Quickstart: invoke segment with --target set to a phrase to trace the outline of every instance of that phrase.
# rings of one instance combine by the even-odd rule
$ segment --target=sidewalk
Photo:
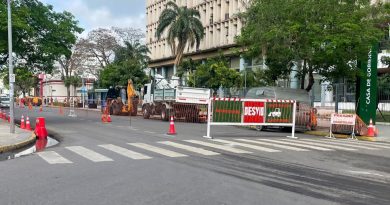
[[[0,126],[0,153],[8,152],[17,149],[21,148],[35,141],[35,136],[32,132],[28,132],[24,130],[22,130],[17,127],[15,127],[15,134],[11,134],[10,131],[10,125],[2,120],[1,119]]]
[[[378,138],[377,136],[378,141],[383,141],[390,142],[390,125],[383,125],[377,124],[376,127],[378,130]]]

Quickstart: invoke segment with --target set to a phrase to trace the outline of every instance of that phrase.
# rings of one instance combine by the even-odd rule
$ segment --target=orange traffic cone
[[[108,123],[112,122],[112,120],[110,114],[108,114],[107,117],[107,122],[110,122]]]
[[[26,120],[26,125],[25,129],[29,131],[33,130],[31,128],[29,117],[27,115]]]
[[[107,119],[106,114],[102,114],[101,119],[102,122],[105,123],[107,122]]]
[[[62,115],[63,115],[63,110],[61,105],[59,108],[59,114]]]
[[[32,110],[32,105],[33,104],[29,103],[29,110]]]
[[[170,125],[169,132],[166,134],[171,135],[176,135],[177,134],[175,128],[174,122],[174,118],[175,117],[171,116],[170,121]]]
[[[372,119],[370,119],[370,123],[368,127],[368,129],[367,136],[372,137],[376,136],[375,135],[375,126],[373,124]]]
[[[39,112],[42,112],[43,110],[42,103],[40,106]]]
[[[24,117],[22,114],[20,127],[22,129],[25,129],[25,122]]]

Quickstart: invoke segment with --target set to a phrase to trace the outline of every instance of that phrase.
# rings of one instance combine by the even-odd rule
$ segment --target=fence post
[[[297,139],[299,138],[295,136],[295,131],[296,115],[297,101],[294,101],[293,106],[292,126],[292,131],[291,136],[287,136],[287,137],[295,139]]]
[[[207,122],[207,130],[206,136],[203,137],[205,138],[212,139],[210,132],[211,132],[211,116],[212,102],[212,98],[210,98],[208,103]]]
[[[338,113],[339,109],[338,105],[339,101],[338,97],[339,97],[338,91],[339,85],[339,83],[336,83],[335,86],[335,113]]]

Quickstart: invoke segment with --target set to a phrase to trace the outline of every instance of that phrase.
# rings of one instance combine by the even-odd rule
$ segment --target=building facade
[[[190,57],[194,60],[201,60],[217,56],[221,54],[230,58],[230,67],[239,70],[244,68],[244,59],[236,56],[232,50],[236,46],[235,37],[240,34],[242,27],[242,23],[237,14],[245,10],[248,0],[175,0],[174,2],[180,6],[185,6],[198,10],[200,14],[200,19],[204,27],[205,36],[200,45],[199,49],[186,47],[184,57]],[[156,36],[156,32],[159,22],[160,15],[165,8],[166,3],[174,0],[146,0],[146,7],[147,24],[146,29],[146,43],[151,52],[150,56],[151,60],[149,66],[152,76],[156,73],[160,74],[166,78],[170,78],[176,71],[173,65],[174,59],[171,49],[164,36],[159,40]]]
[[[67,89],[65,85],[63,80],[57,79],[48,79],[43,82],[42,97],[48,99],[53,99],[53,101],[58,102],[64,102],[67,97]],[[81,86],[74,88],[72,85],[70,88],[70,97],[73,97],[81,101],[82,97],[84,97],[84,101],[88,99],[88,95],[86,94],[83,95],[81,91]],[[93,88],[94,79],[84,79],[84,85],[87,91],[94,89]],[[38,94],[34,96],[39,96]]]

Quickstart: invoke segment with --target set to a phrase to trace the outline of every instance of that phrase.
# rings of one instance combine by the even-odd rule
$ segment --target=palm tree
[[[190,47],[196,46],[198,50],[200,43],[204,36],[204,28],[200,20],[200,15],[197,10],[185,7],[180,7],[176,4],[171,1],[166,4],[166,8],[161,14],[159,18],[159,24],[157,28],[156,35],[158,39],[160,39],[165,30],[168,29],[168,33],[167,38],[168,43],[171,47],[172,52],[176,57],[174,62],[175,66],[179,64],[183,56],[184,51],[187,44],[188,43]]]
[[[150,59],[148,55],[150,52],[147,46],[143,44],[142,45],[139,41],[131,42],[126,41],[124,46],[119,47],[115,52],[115,58],[114,62],[122,62],[127,60],[128,59],[135,59],[140,62],[141,65],[145,67]]]

